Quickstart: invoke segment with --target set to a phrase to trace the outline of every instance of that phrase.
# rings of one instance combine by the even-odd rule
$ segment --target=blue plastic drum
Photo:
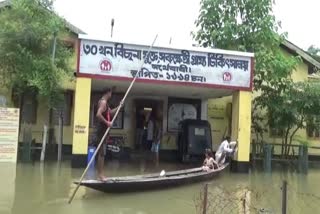
[[[89,146],[88,149],[87,164],[88,164],[93,156],[94,153],[96,149],[94,146]],[[90,166],[90,168],[95,166],[95,160],[93,160]]]

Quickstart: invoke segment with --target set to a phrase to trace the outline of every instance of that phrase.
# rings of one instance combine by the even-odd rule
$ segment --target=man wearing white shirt
[[[151,149],[152,145],[152,144],[154,141],[155,125],[155,113],[153,109],[150,113],[150,114],[147,126],[147,144],[146,148],[149,150]]]
[[[237,141],[230,142],[230,137],[225,137],[223,141],[220,145],[217,151],[216,150],[215,158],[216,162],[220,165],[224,163],[226,158],[227,154],[230,154],[234,152]]]

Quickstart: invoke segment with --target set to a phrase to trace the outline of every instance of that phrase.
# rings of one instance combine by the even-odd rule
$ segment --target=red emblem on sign
[[[227,81],[228,82],[232,80],[232,76],[230,72],[224,72],[223,75],[223,81]]]
[[[112,67],[112,65],[110,61],[106,59],[105,59],[101,61],[100,64],[100,70],[103,72],[107,72],[111,71]]]

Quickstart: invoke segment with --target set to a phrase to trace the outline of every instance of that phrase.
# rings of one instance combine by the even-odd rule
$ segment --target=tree
[[[300,83],[295,83],[285,89],[282,93],[278,93],[277,89],[270,88],[263,93],[262,95],[258,97],[256,101],[261,109],[268,109],[267,113],[268,115],[267,119],[270,126],[276,128],[277,130],[281,130],[282,148],[281,154],[288,159],[290,147],[296,134],[299,129],[304,128],[311,118],[318,118],[320,114],[318,110],[320,107],[320,84],[315,82],[298,82]]]
[[[66,28],[63,20],[54,13],[51,0],[12,0],[10,6],[0,11],[0,21],[1,25],[0,32],[0,78],[3,85],[10,89],[14,88],[17,93],[21,98],[26,90],[34,90],[47,102],[49,107],[53,107],[60,99],[61,83],[63,78],[71,76],[72,72],[69,61],[72,53],[67,49],[62,40],[62,35],[66,35]],[[53,48],[56,37],[55,53],[53,57]]]
[[[255,67],[254,86],[256,91],[261,90],[261,86],[265,84],[277,84],[284,85],[291,73],[297,61],[294,57],[285,57],[280,48],[281,42],[285,39],[286,35],[277,33],[282,23],[277,22],[272,12],[272,0],[202,0],[200,12],[196,25],[199,29],[196,33],[193,33],[195,40],[205,47],[211,47],[241,51],[254,52],[255,56]]]
[[[253,129],[259,139],[263,140],[263,133],[266,129],[266,125],[273,128],[284,130],[282,138],[284,155],[288,154],[288,149],[294,136],[299,128],[303,128],[307,117],[317,112],[311,113],[312,109],[317,107],[318,103],[319,95],[310,89],[319,90],[316,86],[308,83],[294,83],[291,77],[292,73],[300,61],[300,57],[287,56],[281,49],[280,45],[287,35],[278,33],[282,23],[276,21],[272,11],[273,4],[272,0],[202,0],[201,3],[200,15],[195,23],[199,30],[192,35],[201,46],[252,52],[255,54],[254,83],[254,88],[256,97],[253,103],[252,121]],[[264,123],[264,111],[267,115],[266,124]]]
[[[319,62],[320,62],[320,48],[315,47],[317,46],[312,45],[308,48],[307,52],[315,59]]]

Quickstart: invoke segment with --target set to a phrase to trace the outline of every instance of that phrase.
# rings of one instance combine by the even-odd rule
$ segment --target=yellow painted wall
[[[232,97],[230,97],[232,96],[214,99],[209,99],[208,102],[208,115],[207,115],[209,123],[210,123],[212,132],[211,131],[212,136],[213,150],[216,150],[220,144],[222,139],[225,135],[230,135],[229,130],[231,125],[229,122],[229,117],[232,117],[231,112],[228,112],[227,108],[227,104],[232,103]]]
[[[215,99],[208,99],[208,120],[211,125],[212,132],[213,150],[216,150],[220,144],[223,137],[229,135],[233,141],[239,139],[239,146],[237,160],[240,161],[249,161],[249,156],[251,137],[251,106],[252,92],[247,92],[237,91],[231,96]],[[232,103],[232,110],[231,112],[228,106]]]
[[[31,125],[32,137],[38,143],[42,143],[43,127],[46,123],[48,125],[49,113],[48,109],[42,100],[38,100],[37,115],[37,119],[36,124]],[[69,62],[72,70],[76,71],[77,59],[78,45],[78,41],[77,36],[73,33],[68,33],[63,35],[59,35],[63,40],[74,46],[74,53],[72,57]],[[71,124],[68,126],[64,126],[63,131],[64,131],[63,136],[63,144],[72,144],[73,119],[74,108],[71,108]],[[75,78],[71,78],[66,75],[63,79],[62,77],[63,81],[61,84],[63,89],[70,90],[75,90]],[[14,107],[12,101],[11,92],[12,91],[0,86],[0,95],[7,97],[7,107]],[[19,141],[22,142],[23,138],[23,129],[28,125],[22,124],[21,125],[19,136]],[[55,139],[58,139],[58,126],[53,126],[54,131]]]
[[[292,76],[293,81],[297,82],[302,81],[307,81],[308,79],[308,67],[305,63],[301,62],[300,62],[297,67],[295,71],[293,71]],[[270,136],[270,133],[265,133],[264,136],[265,141],[272,143],[281,143],[280,139],[279,138],[275,138]],[[306,132],[304,129],[298,131],[297,134],[303,136],[301,137],[306,137]],[[255,98],[257,95],[257,93],[255,93],[254,96]],[[288,52],[287,54],[289,55]],[[254,138],[254,135],[253,136]]]
[[[233,117],[232,124],[232,133],[231,140],[238,140],[238,151],[236,157],[238,161],[248,162],[249,160],[251,137],[251,109],[252,93],[245,91],[238,91],[233,93],[233,98],[232,119]]]
[[[213,147],[214,151],[220,143],[224,133],[231,134],[225,131],[229,125],[230,127],[227,111],[227,104],[232,102],[232,96],[208,100],[208,120],[211,124],[212,132]],[[42,143],[42,137],[43,125],[48,121],[48,110],[44,105],[39,102],[37,113],[37,123],[32,126],[33,138],[35,138],[37,143]],[[305,63],[301,62],[293,72],[292,77],[294,81],[308,81],[308,67]],[[74,109],[75,105],[75,101],[71,110],[71,122],[70,126],[64,126],[64,139],[63,137],[64,144],[72,144],[74,121]],[[110,134],[120,135],[124,135],[127,139],[126,143],[129,147],[133,147],[134,137],[134,132],[127,123],[127,128],[120,130],[112,130]],[[165,133],[161,143],[161,149],[176,149],[176,134],[169,133]],[[64,78],[64,82],[61,83],[64,89],[75,90],[76,86],[75,79]],[[0,94],[6,96],[8,100],[8,106],[12,107],[11,96],[11,92],[0,88]],[[264,135],[266,141],[272,143],[280,143],[279,138],[270,137],[270,134],[266,133]],[[76,71],[76,55],[78,46],[75,42],[75,53],[73,57],[70,61],[70,63]],[[133,108],[128,108],[125,112],[125,118],[131,117],[133,113]],[[297,134],[302,137],[307,138],[305,130],[299,130]],[[313,146],[320,146],[318,140],[312,140],[311,138]],[[164,123],[166,123],[166,113],[167,103],[164,106]],[[58,127],[54,126],[56,139],[58,139]],[[309,150],[311,154],[320,154],[320,151]],[[19,140],[22,141],[22,134],[23,126],[21,126],[20,136]],[[84,150],[84,146],[77,151],[78,152]],[[93,129],[90,129],[90,133],[92,133]],[[286,54],[290,54],[286,52]],[[252,135],[253,139],[254,135]]]
[[[35,124],[30,125],[31,127],[32,134],[32,138],[36,140],[36,143],[42,143],[43,132],[43,128],[45,124],[48,125],[49,116],[49,112],[47,106],[43,104],[42,103],[41,98],[38,102],[37,113],[37,119]],[[72,143],[72,135],[74,116],[74,104],[71,110],[71,121],[70,125],[66,126],[63,126],[63,144],[67,144],[71,145]],[[54,137],[57,142],[58,139],[59,131],[59,127],[56,125],[52,125],[52,127],[50,127],[54,129]],[[23,142],[23,131],[24,127],[28,127],[28,125],[26,124],[21,124],[20,132],[19,137],[19,142]]]
[[[297,67],[295,71],[293,71],[292,76],[293,81],[295,82],[308,81],[308,67],[305,63],[301,62],[300,62]]]
[[[223,117],[224,119],[215,120],[210,117],[209,109],[208,110],[208,120],[212,126],[214,147],[216,147],[217,143],[221,141],[222,135],[221,133],[224,132],[224,127],[226,127],[228,123],[228,121],[225,116],[225,114]],[[302,81],[308,81],[308,66],[304,62],[300,62],[296,68],[297,69],[293,71],[292,76],[293,81],[297,82]],[[209,99],[208,102],[208,108],[211,106],[217,105],[217,106],[226,108],[227,104],[228,103],[232,102],[232,97],[230,96],[218,99]],[[309,140],[311,142],[311,146],[319,146],[320,148],[320,144],[319,139],[309,139],[307,136],[306,130],[304,129],[300,129],[302,130],[298,130],[297,135]],[[269,132],[264,134],[264,139],[266,142],[273,143],[281,143],[281,139],[279,138],[271,137]],[[309,154],[315,154],[320,155],[320,150],[310,149],[309,150]],[[280,153],[280,147],[276,147],[275,153]],[[254,133],[251,133],[251,140],[255,138]],[[290,54],[284,50],[283,51],[284,53],[289,56]],[[253,96],[254,97],[258,96],[256,92]],[[224,113],[221,113],[222,116]]]
[[[306,81],[310,80],[308,78],[308,65],[301,61],[293,72],[292,74],[292,78],[294,82]],[[300,136],[305,139],[309,140],[311,142],[310,146],[318,146],[320,147],[319,139],[311,139],[307,137],[307,134],[305,129],[301,129],[297,131],[296,135]],[[264,136],[264,141],[268,142],[269,143],[281,143],[281,138],[274,137],[269,134],[271,133],[265,133]],[[313,149],[309,149],[309,154],[318,155],[320,155],[320,150]],[[276,155],[281,153],[281,149],[280,145],[275,147],[275,151]],[[287,55],[289,56],[290,54],[284,50],[283,52]],[[254,139],[255,138],[254,134],[252,134],[252,138]],[[296,154],[297,152],[297,148],[295,152]],[[257,94],[254,95],[257,96]],[[299,143],[294,143],[297,144]]]
[[[37,116],[37,120],[36,124],[31,125],[32,134],[32,138],[36,140],[36,143],[42,143],[43,130],[43,126],[48,123],[49,117],[49,113],[48,109],[44,103],[41,99],[38,101]],[[74,107],[75,102],[73,100],[73,106],[71,110],[71,118],[70,125],[63,127],[63,144],[72,145],[73,132],[74,118]],[[65,75],[62,79],[61,85],[63,89],[75,91],[76,80],[73,76],[69,76]],[[69,61],[71,67],[76,71],[77,61],[77,52],[78,47],[76,38],[71,38],[75,36],[70,34],[69,35],[65,35],[62,37],[69,36],[68,42],[74,42],[74,49],[75,51],[72,57]],[[54,138],[58,141],[59,130],[59,126],[54,125],[50,128],[54,128]],[[25,125],[22,123],[19,137],[19,141],[22,142],[23,138],[23,129]],[[7,90],[8,96],[11,102],[11,95]],[[75,92],[72,97],[75,98]]]
[[[49,114],[48,109],[45,105],[41,105],[42,101],[40,99],[38,102],[37,113],[37,117],[36,124],[32,124],[31,127],[32,134],[32,138],[36,140],[36,142],[41,143],[42,141],[43,126],[46,124],[48,124]],[[19,137],[19,141],[22,142],[23,138],[23,131],[24,127],[28,127],[28,125],[26,124],[21,124],[20,134]]]
[[[77,78],[76,82],[75,105],[74,114],[73,137],[73,141],[72,154],[87,154],[89,134],[89,119],[90,107],[91,85],[91,78]]]

